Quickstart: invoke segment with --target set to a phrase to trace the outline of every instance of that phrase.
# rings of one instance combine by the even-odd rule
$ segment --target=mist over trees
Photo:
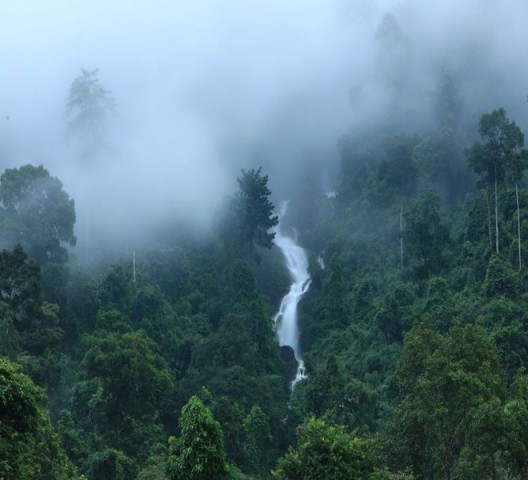
[[[68,120],[66,132],[68,138],[77,140],[81,147],[82,157],[92,157],[104,146],[105,124],[109,116],[115,113],[117,105],[110,91],[106,90],[99,82],[98,69],[89,71],[82,68],[81,75],[74,80],[70,88],[66,104],[66,112]]]
[[[528,202],[526,132],[528,71],[519,60],[528,41],[527,8],[514,0],[457,2],[322,0],[252,3],[239,0],[183,2],[39,2],[31,0],[3,6],[0,23],[3,70],[0,100],[0,478],[114,480],[218,479],[517,480],[528,478],[528,271]],[[273,318],[292,283],[282,255],[273,240],[278,230],[307,251],[310,284],[299,305],[299,344],[307,374],[291,388],[297,365],[292,347],[278,345]]]
[[[6,169],[0,178],[0,200],[2,208],[0,212],[0,220],[2,227],[2,239],[4,248],[18,244],[22,245],[32,258],[42,264],[50,262],[63,263],[67,261],[68,254],[64,244],[74,246],[76,242],[76,238],[74,234],[74,226],[76,219],[74,208],[74,202],[62,188],[62,184],[58,178],[50,176],[49,172],[42,166],[25,165],[17,169]]]
[[[224,243],[227,249],[247,251],[249,258],[253,258],[256,245],[268,249],[272,247],[275,234],[271,231],[278,223],[278,216],[274,214],[274,205],[269,199],[271,192],[268,186],[268,176],[262,175],[260,168],[247,171],[242,170],[241,175],[237,177],[238,191],[230,200],[226,209],[226,215],[221,218]]]

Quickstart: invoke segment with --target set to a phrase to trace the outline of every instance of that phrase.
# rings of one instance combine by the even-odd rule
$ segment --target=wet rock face
[[[286,363],[286,367],[285,376],[287,381],[290,382],[294,380],[296,376],[298,367],[299,364],[295,358],[294,352],[291,346],[286,345],[284,346],[280,346],[280,356],[282,360]]]

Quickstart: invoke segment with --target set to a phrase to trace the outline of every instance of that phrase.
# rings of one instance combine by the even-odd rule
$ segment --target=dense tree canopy
[[[0,240],[4,246],[13,246],[20,243],[31,259],[41,263],[56,262],[61,263],[66,261],[68,256],[64,244],[75,246],[76,240],[73,229],[76,220],[74,206],[74,202],[63,189],[62,183],[42,166],[25,165],[19,168],[7,169],[0,178],[0,223],[1,229]]]
[[[480,186],[486,187],[490,192],[493,187],[495,208],[495,248],[497,255],[499,252],[499,224],[498,191],[499,187],[508,177],[516,183],[522,178],[523,171],[528,167],[528,153],[524,148],[524,135],[518,125],[507,118],[505,109],[500,108],[482,116],[479,125],[479,133],[486,143],[474,145],[467,153],[469,165],[477,173],[481,176]]]
[[[504,387],[496,348],[482,327],[471,325],[460,327],[455,324],[445,337],[433,331],[424,324],[417,324],[406,338],[404,351],[397,370],[397,377],[401,390],[402,400],[395,412],[390,432],[392,436],[391,447],[394,451],[394,460],[402,467],[411,464],[415,473],[420,476],[432,475],[439,479],[442,473],[447,480],[459,477],[461,471],[473,463],[474,475],[477,475],[477,457],[491,455],[500,449],[500,437],[497,443],[484,444],[484,436],[475,437],[471,434],[476,431],[485,436],[487,429],[500,428],[500,424],[493,425],[494,416],[487,417],[485,411],[493,412],[497,408],[501,409]],[[481,442],[476,452],[474,442]],[[479,466],[485,470],[489,465]]]
[[[369,474],[374,472],[375,461],[371,443],[367,440],[362,439],[346,433],[342,427],[329,425],[322,420],[311,418],[299,428],[296,448],[291,448],[285,456],[279,460],[277,469],[274,473],[274,478],[280,480],[317,480],[325,478],[339,480],[357,480],[369,478]]]
[[[273,317],[291,284],[282,256],[273,243],[277,219],[268,180],[260,168],[241,171],[230,200],[210,236],[177,229],[171,216],[165,233],[149,232],[155,240],[132,251],[116,246],[114,256],[85,267],[66,249],[74,246],[74,202],[42,165],[6,169],[0,177],[0,375],[0,478],[117,480],[220,479],[505,480],[528,479],[528,275],[521,259],[528,254],[528,192],[524,175],[528,158],[521,129],[501,108],[482,115],[479,126],[481,142],[467,149],[474,137],[475,109],[467,113],[455,73],[438,77],[429,117],[412,129],[392,110],[387,121],[356,126],[339,142],[341,165],[334,191],[325,196],[319,175],[298,182],[281,233],[295,230],[295,241],[306,250],[311,284],[298,306],[299,344],[308,375],[289,389],[297,363],[290,348],[277,346]],[[104,123],[116,105],[110,93],[100,85],[97,71],[85,71],[73,82],[68,101],[69,131],[83,143],[83,154],[94,154],[103,144]],[[407,52],[404,24],[387,15],[377,35],[394,93],[407,88],[398,67]]]
[[[28,260],[27,256],[19,244],[13,251],[4,250],[0,252],[0,301],[6,304],[10,308],[13,313],[16,323],[27,325],[34,317],[40,305],[40,296],[41,292],[40,281],[40,271],[38,266],[35,262]]]
[[[67,458],[61,445],[58,437],[51,424],[49,415],[42,406],[45,400],[45,394],[43,390],[35,385],[29,377],[19,372],[19,368],[15,364],[0,358],[0,477],[6,480],[32,480],[39,478],[44,480],[71,479],[80,479],[74,467]]]
[[[431,190],[424,192],[405,214],[406,227],[404,234],[408,262],[416,279],[422,281],[439,272],[447,265],[447,249],[450,243],[449,232],[441,217],[439,199]]]
[[[223,444],[223,437],[220,425],[214,418],[209,409],[194,395],[183,408],[180,423],[181,434],[178,438],[170,437],[169,442],[169,454],[167,468],[167,473],[170,480],[206,480],[215,479],[222,480],[228,477],[229,470]]]

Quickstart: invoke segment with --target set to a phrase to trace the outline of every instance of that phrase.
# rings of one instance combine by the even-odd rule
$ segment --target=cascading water
[[[281,250],[284,256],[288,270],[292,279],[292,283],[288,292],[282,300],[279,310],[274,318],[275,328],[278,340],[280,346],[290,346],[294,353],[295,358],[298,364],[296,376],[291,385],[292,390],[296,383],[302,379],[306,378],[304,364],[300,350],[299,339],[298,314],[297,307],[300,300],[309,288],[311,280],[308,271],[308,263],[306,254],[303,248],[296,244],[294,239],[284,234],[279,223],[275,237],[274,242]],[[287,204],[283,203],[281,210],[280,218],[281,220],[286,210]]]

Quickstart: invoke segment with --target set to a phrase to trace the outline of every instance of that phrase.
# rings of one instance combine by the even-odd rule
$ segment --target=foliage
[[[183,408],[180,423],[180,434],[179,438],[169,437],[169,455],[167,465],[167,473],[169,480],[194,480],[227,479],[229,474],[229,468],[223,448],[223,437],[220,425],[214,418],[208,408],[204,406],[199,397],[193,396]]]
[[[322,420],[311,417],[299,428],[296,448],[290,448],[287,454],[278,461],[277,468],[273,473],[273,478],[281,480],[317,480],[325,478],[339,480],[357,480],[369,478],[369,474],[374,472],[375,461],[371,442],[346,433],[343,427],[339,426],[328,425]]]
[[[127,457],[124,453],[118,450],[109,449],[101,452],[97,452],[91,455],[87,463],[87,475],[91,478],[105,480],[126,480],[132,478],[134,472],[133,463],[131,459]]]
[[[440,272],[447,265],[446,252],[450,242],[448,229],[441,219],[439,208],[439,198],[430,190],[426,190],[405,214],[405,226],[404,239],[411,270],[415,278],[419,281],[423,281]]]
[[[66,456],[51,423],[48,412],[42,407],[45,397],[44,391],[35,385],[28,376],[20,373],[17,365],[4,359],[0,359],[0,477],[7,480],[31,480],[38,478],[45,480],[70,479],[80,479],[75,469]]]
[[[2,233],[1,241],[4,246],[13,246],[20,243],[30,258],[42,264],[50,262],[55,263],[65,263],[68,257],[67,251],[63,244],[75,246],[76,240],[73,230],[75,218],[74,202],[62,188],[62,183],[55,177],[51,177],[48,171],[42,166],[25,165],[20,168],[8,169],[0,176],[0,224]]]
[[[229,209],[210,238],[175,232],[138,253],[135,278],[129,257],[99,269],[67,264],[66,246],[73,241],[74,204],[43,168],[28,166],[6,171],[0,185],[2,241],[15,249],[0,252],[0,349],[37,383],[48,388],[47,403],[65,449],[61,449],[43,405],[43,392],[15,369],[5,377],[23,399],[2,413],[2,466],[17,469],[16,478],[38,478],[39,467],[49,478],[60,478],[60,468],[76,476],[65,455],[89,478],[203,478],[264,479],[274,478],[463,479],[519,479],[528,477],[527,456],[528,273],[517,262],[518,245],[528,255],[524,234],[528,226],[527,192],[522,177],[525,167],[522,132],[498,110],[481,120],[482,144],[469,150],[468,158],[480,162],[477,171],[487,187],[494,186],[495,166],[484,165],[499,151],[497,201],[500,208],[502,251],[492,254],[490,231],[493,217],[492,191],[479,192],[463,162],[466,139],[470,133],[453,81],[441,78],[436,121],[417,131],[365,125],[348,135],[339,143],[342,163],[336,195],[323,196],[316,178],[296,187],[291,213],[280,219],[299,232],[299,240],[307,249],[312,282],[300,305],[301,345],[308,375],[290,395],[291,353],[276,346],[272,318],[290,282],[279,253],[270,247],[276,222],[267,177],[259,170],[243,171]],[[22,420],[3,421],[17,415],[17,407],[25,410]],[[97,75],[87,72],[85,80],[98,82]],[[28,436],[33,426],[43,434]]]
[[[19,244],[14,250],[10,251],[4,250],[0,252],[0,299],[11,311],[15,322],[19,327],[22,325],[26,328],[31,322],[38,310],[41,298],[40,279],[40,270],[38,266],[35,262],[28,260],[27,256]]]
[[[482,116],[479,123],[479,133],[486,143],[474,145],[468,152],[468,161],[471,168],[482,177],[482,182],[488,183],[501,182],[505,180],[510,163],[515,159],[522,159],[526,156],[522,148],[524,144],[524,136],[520,129],[514,121],[511,121],[507,118],[505,109],[501,108],[493,111]],[[518,168],[518,170],[527,167],[523,164],[514,163]]]
[[[377,182],[377,189],[382,200],[390,200],[404,196],[414,196],[417,186],[417,170],[412,158],[413,145],[411,138],[403,137],[395,137],[388,140],[386,148],[386,157],[380,163],[378,167]]]
[[[396,467],[411,465],[416,475],[438,477],[442,471],[447,479],[455,478],[467,456],[471,455],[472,442],[477,439],[483,440],[483,434],[493,427],[493,422],[488,423],[492,417],[482,413],[482,409],[496,409],[502,401],[504,393],[504,384],[498,361],[497,351],[492,341],[483,328],[477,325],[453,326],[444,337],[423,324],[419,324],[406,336],[403,354],[398,366],[397,378],[401,394],[401,400],[389,425],[390,442],[389,447]],[[482,447],[486,453],[492,453],[500,448],[500,444],[489,443]],[[471,435],[472,428],[479,430],[479,435]]]
[[[243,248],[252,256],[255,245],[267,248],[271,248],[274,235],[270,230],[278,224],[278,218],[274,213],[274,207],[269,198],[271,194],[268,184],[268,177],[261,174],[261,169],[242,170],[237,180],[239,191],[233,198],[229,206],[228,216],[223,227],[225,243],[234,243],[228,247],[232,249]]]
[[[112,445],[120,447],[126,454],[136,453],[150,435],[150,442],[156,439],[155,419],[162,406],[164,399],[169,397],[174,386],[171,373],[165,361],[158,353],[156,344],[141,331],[132,331],[120,314],[114,311],[100,313],[98,320],[99,329],[93,334],[85,337],[86,352],[81,365],[84,377],[97,385],[88,401],[96,407],[98,420],[94,422],[95,431],[104,432]],[[146,426],[150,427],[142,433],[148,437],[135,438],[135,434]]]
[[[243,424],[244,430],[244,440],[242,448],[246,462],[247,469],[250,473],[255,474],[262,478],[266,478],[270,470],[270,459],[271,443],[273,439],[270,428],[269,418],[258,405],[254,405],[245,419]]]
[[[484,186],[490,190],[492,185],[494,186],[495,248],[497,254],[499,254],[499,224],[498,193],[499,185],[503,184],[508,177],[517,184],[522,177],[524,171],[528,166],[528,151],[523,148],[524,142],[524,135],[515,122],[508,119],[504,109],[500,108],[482,116],[479,125],[479,133],[486,143],[474,145],[467,153],[469,166],[482,177],[477,186]],[[490,244],[491,242],[491,228],[490,230]],[[488,212],[488,220],[490,216]]]
[[[501,257],[495,255],[491,257],[489,262],[485,280],[482,286],[487,297],[492,297],[497,295],[501,295],[511,299],[516,299],[519,292],[519,283],[517,274],[513,269],[509,263],[504,261]]]

